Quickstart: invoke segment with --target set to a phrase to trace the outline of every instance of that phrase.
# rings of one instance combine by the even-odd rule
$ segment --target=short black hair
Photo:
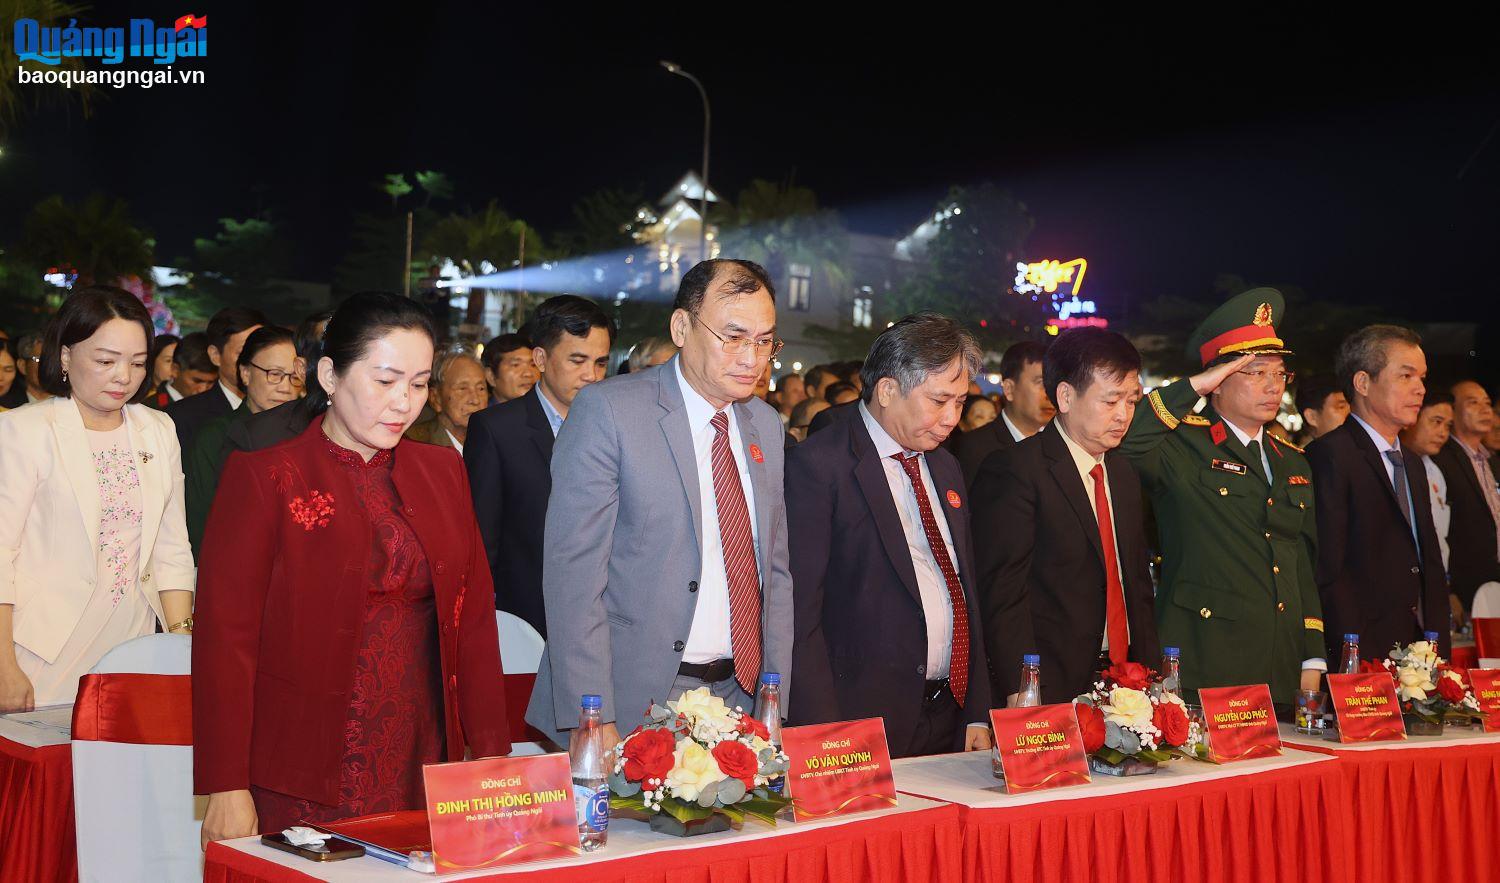
[[[231,306],[218,311],[209,320],[206,331],[209,345],[222,351],[231,337],[256,326],[267,324],[267,317],[260,311],[252,308],[237,306]]]
[[[603,309],[593,301],[574,295],[565,294],[548,298],[539,305],[527,324],[529,335],[534,346],[547,350],[557,346],[565,333],[576,337],[587,338],[593,328],[605,328],[612,346],[615,336],[615,326]]]
[[[1357,330],[1344,339],[1337,352],[1335,365],[1339,384],[1352,405],[1355,398],[1354,376],[1364,371],[1373,381],[1384,369],[1389,361],[1389,344],[1405,344],[1416,347],[1421,347],[1421,336],[1413,330],[1402,326],[1383,324],[1375,324]]]
[[[1139,371],[1142,363],[1139,352],[1123,335],[1097,327],[1085,327],[1067,331],[1048,347],[1043,362],[1044,384],[1050,400],[1056,403],[1059,384],[1066,382],[1081,394],[1091,385],[1098,371],[1111,378],[1120,378],[1132,371]]]
[[[824,385],[825,377],[830,376],[836,376],[826,365],[815,365],[804,374],[804,384],[820,388]]]
[[[217,374],[218,370],[208,353],[208,338],[205,332],[194,332],[183,336],[174,352],[173,362],[178,366],[179,371],[188,370],[213,374]]]
[[[412,330],[423,334],[436,347],[436,335],[429,312],[416,301],[390,292],[367,291],[353,294],[337,306],[324,331],[321,358],[330,358],[336,374],[343,376],[352,364],[364,358],[371,344],[388,333],[398,330]],[[328,405],[327,394],[311,367],[306,391],[309,405],[320,414]]]
[[[999,366],[999,373],[1002,379],[1017,379],[1028,364],[1043,364],[1048,347],[1045,343],[1034,341],[1022,341],[1009,346],[1003,354]]]
[[[533,348],[531,341],[524,335],[517,333],[506,333],[493,338],[485,344],[481,358],[483,366],[492,372],[496,371],[503,356],[521,349],[529,351]]]
[[[128,292],[117,287],[100,285],[73,290],[49,322],[44,332],[40,363],[39,385],[54,396],[71,397],[71,387],[61,366],[61,351],[93,336],[101,326],[116,318],[136,323],[142,327],[146,348],[149,353],[154,336],[154,326],[148,311],[141,301]],[[151,391],[146,376],[128,401],[135,403],[143,401]]]
[[[727,258],[716,258],[698,263],[682,277],[672,308],[697,313],[700,309],[708,288],[721,268],[728,272],[722,292],[723,296],[736,296],[749,294],[763,288],[775,302],[775,288],[770,276],[760,264],[748,260]]]
[[[251,366],[260,353],[271,346],[283,343],[292,343],[295,351],[296,338],[292,331],[284,327],[272,325],[263,325],[247,337],[238,357],[236,365],[236,378],[242,389],[248,389],[246,382],[239,372]]]
[[[1427,387],[1421,407],[1424,410],[1430,407],[1444,404],[1455,405],[1455,398],[1451,392],[1446,389],[1431,386]]]
[[[1325,374],[1318,374],[1299,380],[1294,396],[1294,404],[1298,414],[1308,410],[1318,411],[1324,407],[1329,397],[1340,390],[1338,385],[1333,377]]]
[[[838,381],[827,386],[822,393],[822,398],[832,405],[834,397],[845,392],[858,392],[854,385],[845,381]]]

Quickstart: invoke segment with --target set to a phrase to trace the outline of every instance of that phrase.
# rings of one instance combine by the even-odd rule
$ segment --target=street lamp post
[[[703,102],[704,120],[704,129],[701,174],[702,172],[700,203],[700,246],[702,259],[707,259],[709,255],[707,244],[707,198],[709,182],[710,129],[711,123],[710,105],[706,91],[698,79],[673,62],[662,60],[659,64],[670,73],[687,78],[697,89]]]

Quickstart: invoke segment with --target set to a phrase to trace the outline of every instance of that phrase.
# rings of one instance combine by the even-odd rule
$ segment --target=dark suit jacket
[[[194,777],[198,794],[243,789],[253,785],[326,804],[338,800],[345,730],[370,578],[366,572],[375,525],[361,510],[352,471],[328,451],[318,422],[292,441],[261,451],[233,454],[227,461],[205,533],[196,594],[197,636],[193,649]],[[488,601],[492,591],[461,462],[454,451],[403,441],[394,449],[391,477],[405,514],[429,562],[434,594],[433,613],[440,658],[428,661],[440,670],[445,757],[449,761],[508,754],[510,747],[495,617]],[[296,507],[316,491],[333,498],[326,521],[308,525],[295,519]],[[420,777],[420,770],[403,768],[402,776]]]
[[[173,403],[165,409],[166,414],[174,421],[181,450],[191,451],[193,438],[201,427],[213,419],[231,413],[234,409],[217,381],[211,388]]]
[[[978,429],[958,435],[951,448],[961,466],[966,486],[973,491],[981,466],[991,453],[1013,447],[1016,443],[1003,419],[997,416],[995,420]]]
[[[1040,653],[1042,703],[1065,703],[1092,688],[1106,625],[1106,576],[1104,552],[1094,507],[1073,458],[1055,425],[1034,436],[991,453],[980,469],[971,492],[979,592],[986,644],[994,672],[993,689],[997,704],[1016,691],[1022,655]],[[1128,659],[1158,669],[1161,659],[1144,527],[1143,503],[1140,479],[1125,454],[1113,450],[1104,456],[1130,636]]]
[[[856,407],[851,417],[837,421],[787,452],[785,481],[796,634],[788,721],[800,724],[883,716],[892,754],[907,755],[922,705],[928,644],[926,626],[914,566],[883,465]],[[966,723],[987,723],[991,697],[979,615],[972,586],[974,568],[961,470],[952,456],[940,448],[925,455],[939,502],[952,495],[961,505],[942,505],[958,558],[957,565],[965,590],[970,628],[969,683],[962,717]],[[954,734],[953,750],[962,749],[962,728]]]
[[[852,415],[858,416],[858,399],[853,402],[847,402],[840,405],[834,405],[824,409],[813,417],[808,426],[808,437],[837,422]]]
[[[1448,537],[1449,553],[1448,571],[1451,590],[1458,595],[1466,609],[1471,609],[1477,588],[1485,582],[1500,580],[1500,562],[1497,558],[1497,538],[1495,521],[1486,501],[1471,459],[1455,439],[1451,439],[1432,459],[1445,477],[1451,512]]]
[[[1421,552],[1403,515],[1384,465],[1385,460],[1364,428],[1351,416],[1343,425],[1313,442],[1306,451],[1313,472],[1317,529],[1317,579],[1324,615],[1329,661],[1339,659],[1343,633],[1359,633],[1361,658],[1380,659],[1397,643],[1405,644],[1423,637],[1415,612],[1420,603],[1426,625],[1440,634],[1440,653],[1448,657],[1450,648],[1448,593],[1439,544],[1432,519],[1425,469],[1419,457],[1403,446],[1402,451]]]
[[[520,617],[547,636],[542,582],[544,528],[551,485],[550,465],[554,439],[536,387],[522,396],[471,415],[464,448],[464,457],[477,516],[495,588],[495,607]]]
[[[319,413],[308,398],[300,398],[280,405],[231,424],[227,433],[221,461],[232,451],[256,451],[301,435]]]

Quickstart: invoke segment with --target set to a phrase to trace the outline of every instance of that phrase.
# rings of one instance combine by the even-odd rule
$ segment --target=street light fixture
[[[701,173],[700,218],[700,244],[702,259],[708,259],[707,234],[707,198],[709,183],[709,163],[711,115],[708,97],[702,83],[695,77],[673,62],[662,60],[659,64],[670,73],[688,79],[697,89],[702,100],[704,113],[704,129]]]

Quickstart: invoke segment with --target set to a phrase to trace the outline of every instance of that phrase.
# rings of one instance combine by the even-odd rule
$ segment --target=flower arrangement
[[[1183,752],[1190,752],[1199,741],[1198,724],[1191,721],[1182,698],[1171,692],[1154,688],[1157,684],[1156,672],[1143,665],[1128,662],[1114,665],[1100,673],[1093,690],[1074,699],[1086,753],[1095,772],[1113,775],[1125,775],[1154,772],[1157,765]]]
[[[747,815],[774,825],[776,816],[792,802],[769,787],[774,780],[784,777],[789,766],[787,756],[769,742],[766,727],[747,713],[729,707],[705,687],[686,692],[678,700],[661,705],[653,704],[647,714],[647,722],[628,734],[611,753],[612,767],[608,778],[612,808],[646,813],[655,829],[681,834],[704,833],[740,824]]]
[[[1361,662],[1361,671],[1388,673],[1394,680],[1403,715],[1407,718],[1408,732],[1440,732],[1444,723],[1467,724],[1482,723],[1483,718],[1477,701],[1461,673],[1451,668],[1437,653],[1437,645],[1424,640],[1404,646],[1396,645],[1385,658],[1377,662],[1366,660]]]

